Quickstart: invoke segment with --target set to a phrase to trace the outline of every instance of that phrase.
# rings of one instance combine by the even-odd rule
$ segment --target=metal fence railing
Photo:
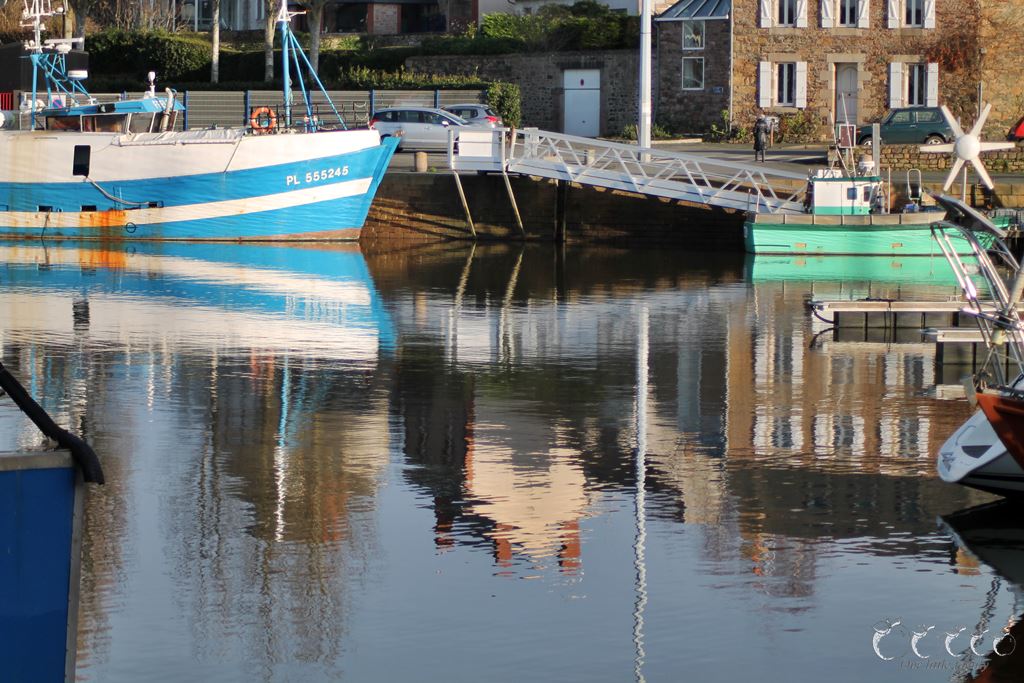
[[[246,91],[186,91],[176,96],[186,107],[185,116],[178,116],[175,130],[246,126],[251,112],[255,107],[268,106],[276,110],[283,109],[283,95],[281,91],[250,90]],[[347,127],[365,127],[375,111],[388,107],[403,106],[436,107],[462,103],[483,103],[487,98],[484,90],[438,90],[378,90],[328,91],[329,95]],[[312,102],[315,113],[325,121],[333,121],[333,114],[322,92],[312,92]],[[91,93],[99,103],[142,97],[142,92]],[[14,110],[14,93],[0,93],[0,110]],[[304,114],[301,95],[296,94],[294,116],[300,119]]]

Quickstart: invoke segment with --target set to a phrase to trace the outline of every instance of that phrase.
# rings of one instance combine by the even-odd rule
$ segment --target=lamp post
[[[637,128],[637,140],[640,147],[648,148],[651,144],[651,121],[652,117],[651,94],[651,59],[652,45],[651,34],[652,16],[651,0],[640,0],[640,65],[639,88],[639,118]]]

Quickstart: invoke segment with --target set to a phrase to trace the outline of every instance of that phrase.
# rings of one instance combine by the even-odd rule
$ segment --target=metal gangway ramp
[[[697,154],[677,152],[543,131],[535,128],[518,130],[462,128],[450,131],[448,155],[450,168],[455,171],[482,171],[508,174],[521,174],[632,192],[722,208],[783,214],[804,213],[805,174],[767,168],[763,164],[731,162]],[[797,190],[779,190],[784,185]]]

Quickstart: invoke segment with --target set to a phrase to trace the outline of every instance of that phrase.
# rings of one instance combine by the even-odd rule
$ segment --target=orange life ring
[[[277,120],[277,116],[273,109],[267,106],[262,106],[253,109],[249,120],[250,125],[254,132],[261,133],[268,133],[276,128]]]

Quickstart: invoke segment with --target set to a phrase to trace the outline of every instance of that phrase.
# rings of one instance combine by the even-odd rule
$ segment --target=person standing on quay
[[[768,122],[764,116],[760,115],[756,122],[753,130],[755,161],[765,162],[765,151],[767,146],[769,130]]]

